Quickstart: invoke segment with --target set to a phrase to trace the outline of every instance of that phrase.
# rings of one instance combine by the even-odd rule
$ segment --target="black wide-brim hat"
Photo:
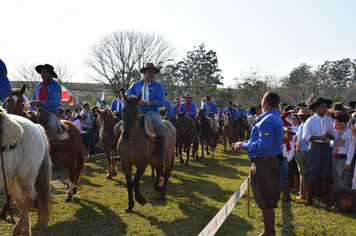
[[[329,106],[333,103],[333,101],[329,99],[319,98],[315,101],[315,102],[310,105],[309,108],[310,109],[314,110],[315,106],[316,106],[322,103],[326,103],[328,107]]]
[[[45,65],[39,65],[35,67],[35,69],[40,75],[43,68],[45,68],[51,71],[52,73],[52,77],[54,78],[58,78],[57,74],[54,71],[54,67],[52,65],[48,64],[43,64]]]
[[[140,68],[140,72],[144,74],[147,68],[148,69],[154,69],[156,72],[157,75],[160,71],[159,69],[155,67],[153,63],[146,63],[146,67],[145,67],[141,69]]]
[[[356,103],[356,101],[350,101],[349,103],[350,107],[353,107],[351,108],[355,109]]]

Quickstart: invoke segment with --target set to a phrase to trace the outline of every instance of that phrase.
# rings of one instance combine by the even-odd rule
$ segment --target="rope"
[[[44,111],[56,118],[56,120],[58,124],[60,131],[60,133],[63,133],[62,126],[61,128],[60,120],[57,118],[58,117],[49,111],[43,108],[39,107],[38,106],[39,109]]]

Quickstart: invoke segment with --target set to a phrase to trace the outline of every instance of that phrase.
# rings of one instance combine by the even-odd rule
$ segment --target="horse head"
[[[204,108],[202,109],[198,109],[198,111],[197,116],[200,121],[204,116],[205,118],[205,110],[207,109]]]
[[[139,102],[142,98],[142,94],[139,94],[138,97],[134,96],[129,96],[123,95],[123,97],[125,102],[124,106],[122,110],[122,122],[123,122],[121,127],[123,127],[122,134],[123,139],[126,140],[130,139],[131,134],[133,131],[135,125],[138,121],[139,117]]]
[[[24,110],[26,107],[26,102],[23,96],[23,95],[26,91],[26,85],[24,84],[21,89],[18,88],[12,89],[12,91],[8,98],[6,99],[7,103],[6,105],[7,111],[9,114],[13,114],[22,116],[26,116],[24,114]]]
[[[178,113],[178,119],[176,125],[177,125],[177,129],[178,133],[182,133],[182,129],[183,131],[186,127],[187,122],[188,122],[186,117],[185,115],[185,111]]]
[[[169,120],[166,114],[167,114],[168,106],[163,107],[165,108],[159,108],[159,111],[161,116],[163,120]]]
[[[115,118],[111,110],[107,108],[106,108],[102,110],[96,110],[97,115],[98,113],[97,121],[97,125],[99,129],[100,135],[100,137],[104,137],[105,135],[105,133],[109,132],[113,127],[114,126],[113,122],[115,119]]]
[[[229,125],[230,121],[230,112],[225,112],[224,115],[225,113],[223,120],[223,125],[225,126]]]

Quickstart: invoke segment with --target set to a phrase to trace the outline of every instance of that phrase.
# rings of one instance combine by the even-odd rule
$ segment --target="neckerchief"
[[[177,104],[176,106],[177,114],[180,107],[180,104]]]
[[[207,109],[207,111],[210,111],[210,104],[207,103],[206,105]]]
[[[149,102],[149,94],[150,96],[149,90],[149,86],[151,83],[150,81],[149,83],[145,83],[142,90],[142,100],[145,102]]]
[[[48,85],[51,80],[50,78],[48,81],[44,81],[43,80],[42,85],[38,90],[38,100],[40,100],[45,99],[47,103],[48,101],[48,94],[46,86]]]
[[[230,117],[233,116],[232,108],[228,108],[230,112]]]
[[[325,116],[321,117],[320,116],[316,114],[316,117],[320,120],[321,134],[322,135],[324,135],[325,134],[327,130],[326,131],[326,126],[324,117]]]
[[[189,108],[189,112],[191,108],[189,104],[190,103],[186,103],[185,108],[186,111],[188,107]]]
[[[334,153],[333,155],[333,159],[335,159],[338,153],[338,151],[340,143],[341,137],[345,132],[347,129],[347,127],[345,127],[343,131],[340,132],[340,130],[337,131],[338,133],[339,134],[337,139],[334,145],[335,145]]]

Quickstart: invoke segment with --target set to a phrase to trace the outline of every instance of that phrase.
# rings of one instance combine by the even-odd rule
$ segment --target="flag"
[[[204,105],[204,102],[201,98],[201,109],[202,109]]]
[[[102,94],[100,99],[102,100],[100,101],[103,101],[105,97],[105,90],[103,90]],[[99,107],[100,105],[98,101],[97,102],[96,106]],[[103,108],[105,108],[104,106]]]
[[[61,97],[61,101],[65,101],[69,103],[69,105],[73,106],[74,104],[74,97],[70,91],[65,87],[62,85],[61,84],[62,93]]]

